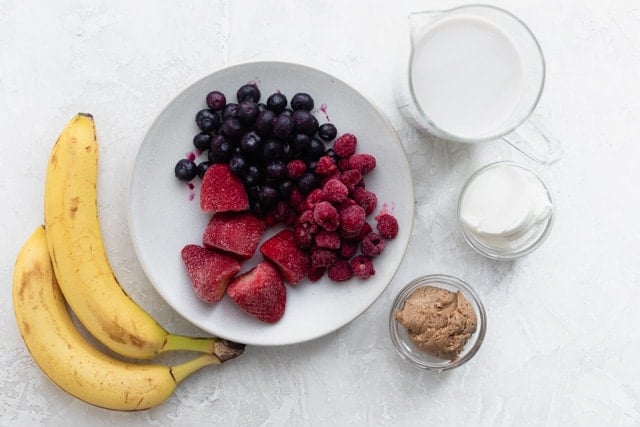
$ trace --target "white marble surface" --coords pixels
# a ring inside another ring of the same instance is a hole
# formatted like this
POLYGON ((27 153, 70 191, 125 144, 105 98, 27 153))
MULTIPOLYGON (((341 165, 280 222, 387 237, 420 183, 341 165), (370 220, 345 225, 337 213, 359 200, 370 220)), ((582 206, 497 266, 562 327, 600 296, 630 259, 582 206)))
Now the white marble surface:
POLYGON ((478 167, 499 159, 527 160, 497 141, 473 148, 426 139, 407 127, 394 108, 392 87, 394 66, 408 43, 406 16, 409 11, 459 4, 441 1, 238 1, 224 0, 157 2, 60 1, 54 2, 0 0, 0 133, 4 155, 0 156, 1 229, 0 300, 0 425, 134 426, 233 425, 432 425, 531 426, 598 425, 632 426, 640 424, 640 338, 636 325, 640 323, 639 241, 640 183, 640 6, 635 0, 497 1, 527 22, 539 38, 547 58, 547 84, 538 111, 564 144, 564 158, 549 168, 537 168, 548 180, 557 199, 558 217, 550 237, 538 251, 516 262, 491 262, 468 249, 454 223, 455 199, 465 177, 478 167), (338 332, 302 345, 274 348, 250 347, 242 357, 222 367, 204 370, 186 380, 163 406, 139 413, 120 413, 94 408, 68 396, 45 378, 29 356, 17 331, 10 300, 13 262, 21 243, 42 220, 43 178, 50 147, 64 124, 78 110, 94 113, 101 139, 99 206, 108 254, 123 287, 167 328, 183 333, 199 333, 163 302, 142 273, 129 239, 126 217, 126 192, 134 155, 150 123, 168 101, 191 82, 225 65, 260 59, 294 61, 322 69, 345 80, 374 101, 395 125, 410 158, 417 202, 413 236, 407 255, 387 290, 368 311, 338 332), (466 280, 480 293, 488 312, 488 333, 477 358, 458 370, 444 374, 423 373, 402 362, 395 354, 387 334, 387 315, 393 296, 408 280, 426 273, 448 273, 466 280))

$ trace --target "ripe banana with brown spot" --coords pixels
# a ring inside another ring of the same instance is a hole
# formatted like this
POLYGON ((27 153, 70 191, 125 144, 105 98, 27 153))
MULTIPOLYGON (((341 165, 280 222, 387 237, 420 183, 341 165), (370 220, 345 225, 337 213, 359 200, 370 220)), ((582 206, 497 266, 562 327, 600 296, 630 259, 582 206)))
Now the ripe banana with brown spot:
POLYGON ((45 221, 48 248, 57 280, 66 300, 80 321, 93 336, 116 353, 133 358, 147 359, 167 350, 189 350, 212 353, 218 340, 214 338, 199 338, 183 336, 170 333, 162 327, 146 312, 128 296, 116 279, 106 256, 98 218, 97 195, 98 145, 93 117, 89 114, 77 114, 67 125, 53 147, 48 164, 45 189, 45 221))
POLYGON ((146 409, 160 404, 170 396, 181 381, 189 375, 205 366, 219 364, 242 353, 242 348, 227 345, 223 340, 218 342, 218 354, 203 355, 173 367, 156 364, 132 364, 113 358, 99 351, 87 342, 77 329, 71 318, 53 271, 47 246, 45 229, 39 226, 19 251, 15 266, 13 280, 13 304, 18 327, 25 343, 35 362, 53 382, 72 395, 88 403, 105 408, 125 411, 146 409))

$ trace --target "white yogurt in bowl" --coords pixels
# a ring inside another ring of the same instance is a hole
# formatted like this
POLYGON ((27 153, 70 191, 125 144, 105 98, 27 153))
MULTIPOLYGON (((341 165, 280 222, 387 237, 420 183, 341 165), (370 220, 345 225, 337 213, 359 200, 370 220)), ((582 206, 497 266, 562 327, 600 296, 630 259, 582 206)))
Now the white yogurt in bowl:
POLYGON ((481 169, 470 177, 462 190, 458 204, 458 219, 466 241, 480 253, 494 259, 513 259, 531 252, 541 244, 549 232, 553 222, 554 208, 551 195, 546 185, 534 171, 519 164, 512 162, 496 162, 481 169))

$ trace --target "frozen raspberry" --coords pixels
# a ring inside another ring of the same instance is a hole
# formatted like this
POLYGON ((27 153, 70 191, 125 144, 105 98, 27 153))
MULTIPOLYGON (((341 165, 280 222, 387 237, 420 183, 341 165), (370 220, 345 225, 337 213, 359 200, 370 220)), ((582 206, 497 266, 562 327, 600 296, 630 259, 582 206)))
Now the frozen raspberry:
POLYGON ((329 249, 314 247, 311 252, 311 269, 324 268, 332 267, 331 266, 337 262, 337 257, 335 253, 329 249))
POLYGON ((333 148, 337 155, 342 158, 348 158, 354 155, 356 151, 357 139, 353 134, 346 133, 348 134, 341 135, 333 144, 333 148))
POLYGON ((315 173, 320 176, 328 176, 332 175, 338 171, 337 166, 329 156, 322 156, 318 161, 315 169, 315 173))
POLYGON ((343 239, 338 250, 338 254, 341 258, 346 259, 351 259, 356 253, 358 249, 359 245, 359 241, 355 240, 347 239, 343 239))
POLYGON ((356 169, 360 171, 362 175, 364 175, 372 171, 376 166, 376 160, 374 156, 367 154, 361 153, 363 154, 355 154, 349 158, 349 167, 352 169, 356 169))
POLYGON ((315 243, 317 247, 321 248, 325 248, 335 250, 340 248, 341 244, 341 239, 337 232, 334 231, 332 232, 324 230, 320 230, 315 236, 315 243))
POLYGON ((356 186, 362 181, 362 175, 359 170, 355 169, 349 169, 342 172, 340 176, 340 179, 350 192, 351 194, 355 190, 356 186))
POLYGON ((377 198, 376 194, 362 187, 357 187, 353 192, 353 198, 359 205, 363 207, 367 215, 371 214, 375 209, 377 205, 377 198))
POLYGON ((297 220, 294 226, 295 238, 296 244, 303 249, 308 249, 314 244, 314 237, 318 229, 318 227, 314 220, 312 211, 309 210, 304 212, 297 220))
POLYGON ((328 270, 328 276, 332 281, 339 282, 345 281, 350 279, 353 275, 353 273, 349 262, 345 260, 339 260, 332 266, 328 270))
POLYGON ((367 222, 365 222, 365 223, 362 227, 355 240, 359 242, 361 242, 367 234, 368 234, 374 231, 371 225, 367 222))
POLYGON ((298 160, 293 160, 288 163, 286 167, 287 171, 287 174, 290 178, 295 179, 300 177, 306 172, 307 168, 306 163, 302 160, 296 159, 298 160))
POLYGON ((382 253, 384 249, 385 245, 385 239, 381 236, 375 232, 371 232, 365 236, 362 240, 361 245, 361 251, 363 255, 373 257, 371 256, 376 256, 382 253))
POLYGON ((345 171, 349 169, 349 160, 345 158, 345 159, 340 158, 339 160, 338 158, 337 166, 339 171, 345 171))
POLYGON ((289 205, 295 209, 299 209, 298 208, 304 200, 304 197, 297 188, 294 187, 289 198, 289 205))
POLYGON ((374 267, 372 261, 368 256, 360 255, 355 257, 350 261, 350 265, 353 273, 355 276, 361 279, 367 279, 375 274, 374 267))
POLYGON ((335 178, 331 178, 324 184, 323 188, 325 199, 326 200, 333 203, 340 203, 347 199, 349 192, 346 186, 340 180, 335 178))
POLYGON ((334 206, 329 202, 325 201, 321 201, 315 205, 313 212, 313 216, 315 223, 323 228, 328 231, 333 231, 337 230, 340 223, 340 216, 338 212, 334 206))
POLYGON ((320 202, 325 200, 325 196, 322 189, 317 188, 317 189, 312 190, 298 208, 300 210, 313 210, 316 204, 320 202))
POLYGON ((326 271, 326 270, 325 266, 321 268, 313 268, 308 272, 307 276, 311 282, 316 282, 321 279, 326 271))
POLYGON ((356 204, 342 208, 339 212, 339 218, 340 232, 343 237, 356 236, 364 224, 366 215, 364 209, 360 206, 356 204))
POLYGON ((399 227, 396 218, 390 214, 386 213, 381 213, 375 217, 377 222, 376 227, 382 237, 386 239, 392 239, 397 236, 399 227))

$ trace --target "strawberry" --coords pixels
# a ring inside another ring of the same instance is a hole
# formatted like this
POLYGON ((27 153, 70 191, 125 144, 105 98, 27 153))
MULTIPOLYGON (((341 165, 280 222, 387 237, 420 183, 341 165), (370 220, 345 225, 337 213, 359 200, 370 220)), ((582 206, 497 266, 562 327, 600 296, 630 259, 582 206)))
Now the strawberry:
POLYGON ((200 206, 202 211, 210 213, 233 211, 245 211, 249 209, 249 204, 248 197, 244 188, 242 181, 232 173, 226 164, 217 163, 210 166, 203 176, 200 193, 200 206))
POLYGON ((220 300, 224 295, 229 281, 241 270, 241 264, 235 259, 227 255, 218 252, 212 251, 197 245, 189 244, 184 247, 181 252, 182 259, 194 290, 199 298, 205 302, 212 303, 220 300))
POLYGON ((310 260, 309 255, 302 251, 296 243, 295 233, 292 230, 284 229, 270 238, 261 245, 260 250, 263 256, 274 263, 279 269, 287 283, 294 285, 304 278, 310 267, 310 260))
POLYGON ((227 293, 232 300, 241 308, 261 321, 269 323, 275 323, 283 316, 286 304, 286 289, 280 275, 275 267, 268 261, 262 261, 253 268, 232 280, 227 289, 227 293))
POLYGON ((225 212, 213 215, 206 228, 203 234, 203 242, 204 246, 210 249, 218 249, 232 254, 242 259, 248 259, 252 257, 266 228, 265 222, 261 219, 247 212, 225 212))

